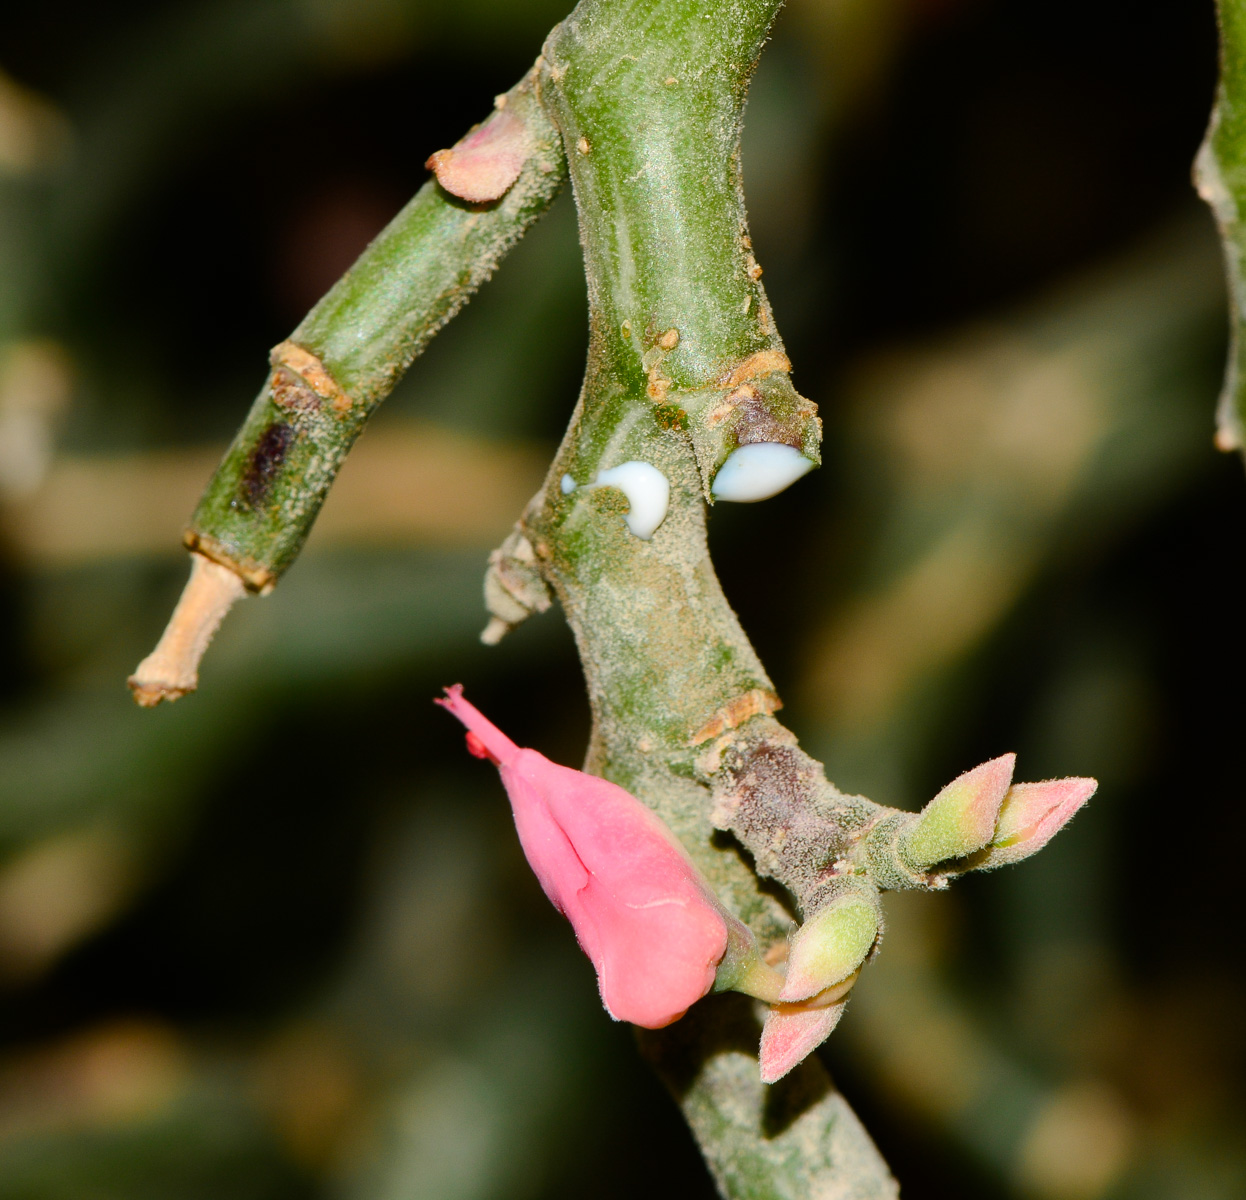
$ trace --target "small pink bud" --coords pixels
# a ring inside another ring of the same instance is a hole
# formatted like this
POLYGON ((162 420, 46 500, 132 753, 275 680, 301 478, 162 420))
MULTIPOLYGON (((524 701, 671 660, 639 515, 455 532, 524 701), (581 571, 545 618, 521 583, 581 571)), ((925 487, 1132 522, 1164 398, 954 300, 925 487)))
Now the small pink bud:
POLYGON ((1014 784, 1006 794, 992 841, 985 849, 969 861, 973 869, 989 869, 1022 860, 1041 849, 1097 791, 1097 781, 1090 778, 1068 778, 1034 783, 1014 784))
POLYGON ((440 185, 452 194, 473 204, 498 200, 517 180, 528 154, 527 132, 523 121, 507 108, 502 108, 448 150, 440 150, 431 155, 425 165, 434 172, 440 185))
POLYGON ((764 1021, 759 1053, 761 1079, 764 1084, 773 1084, 787 1074, 826 1039, 834 1029, 843 1013, 847 1000, 841 1000, 827 1005, 799 1004, 780 1004, 769 1008, 764 1021))
POLYGON ((924 868, 977 851, 991 842, 1002 803, 1010 785, 1015 762, 1015 754, 1007 754, 967 771, 947 785, 922 810, 916 823, 900 838, 900 852, 905 861, 918 868, 924 868))
POLYGON ((622 788, 604 779, 553 763, 538 752, 518 747, 463 698, 459 685, 447 689, 447 700, 436 700, 467 726, 469 750, 495 762, 509 797, 521 846, 547 896, 572 924, 578 940, 595 967, 603 1003, 613 1018, 658 1029, 676 1020, 714 985, 717 966, 728 948, 728 919, 710 888, 668 828, 653 812, 622 788))

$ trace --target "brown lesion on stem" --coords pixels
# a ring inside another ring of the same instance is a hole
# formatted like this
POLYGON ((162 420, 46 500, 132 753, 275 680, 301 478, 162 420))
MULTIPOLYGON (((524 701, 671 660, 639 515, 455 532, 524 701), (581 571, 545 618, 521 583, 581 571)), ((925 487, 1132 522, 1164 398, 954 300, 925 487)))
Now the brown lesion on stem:
POLYGON ((352 407, 352 400, 316 355, 294 342, 287 340, 274 347, 270 353, 270 362, 274 369, 270 385, 275 403, 283 407, 298 407, 297 402, 283 405, 279 393, 284 385, 288 390, 290 383, 296 386, 300 382, 317 397, 330 403, 337 414, 344 417, 352 407), (295 376, 295 381, 283 377, 285 372, 295 376))
POLYGON ((784 443, 805 450, 812 424, 815 441, 819 436, 816 405, 795 393, 790 384, 791 362, 782 350, 770 349, 752 354, 719 376, 714 385, 725 395, 705 413, 704 422, 708 430, 726 426, 737 444, 765 441, 784 443))
MULTIPOLYGON (((793 734, 768 715, 759 713, 739 729, 726 733, 696 765, 707 777, 713 798, 712 821, 716 828, 732 833, 753 857, 758 871, 785 886, 805 912, 812 911, 840 875, 861 873, 878 855, 870 837, 884 817, 894 816, 900 824, 915 817, 882 807, 864 797, 844 794, 827 780, 822 765, 800 749, 793 734)), ((887 887, 898 873, 884 860, 887 887)), ((906 879, 900 886, 916 886, 906 879)))
POLYGON ((172 701, 197 689, 199 664, 221 622, 232 607, 246 592, 242 579, 232 570, 198 553, 191 553, 191 575, 156 649, 142 661, 127 681, 135 700, 141 707, 153 707, 163 701, 172 701))
POLYGON ((756 442, 779 442, 805 451, 812 424, 815 438, 820 440, 820 427, 816 405, 786 388, 772 389, 767 395, 766 384, 745 383, 735 388, 705 415, 705 426, 711 430, 724 426, 729 429, 736 443, 740 445, 756 442))
POLYGON ((712 383, 683 400, 689 415, 689 428, 707 502, 714 503, 713 483, 718 471, 734 450, 751 443, 777 443, 794 448, 816 465, 820 460, 821 425, 816 405, 795 391, 790 376, 791 362, 782 350, 773 348, 755 352, 722 369, 712 383))
POLYGON ((280 476, 286 459, 298 436, 296 429, 289 423, 279 421, 270 424, 258 438, 246 456, 239 484, 240 498, 247 508, 253 510, 265 505, 274 484, 280 476))

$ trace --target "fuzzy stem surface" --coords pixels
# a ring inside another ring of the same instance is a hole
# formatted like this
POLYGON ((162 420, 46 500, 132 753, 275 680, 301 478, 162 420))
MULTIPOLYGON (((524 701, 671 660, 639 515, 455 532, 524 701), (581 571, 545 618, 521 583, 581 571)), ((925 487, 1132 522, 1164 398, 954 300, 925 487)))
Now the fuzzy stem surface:
MULTIPOLYGON (((540 65, 539 92, 564 137, 580 220, 590 303, 590 343, 585 382, 573 419, 545 484, 491 570, 496 583, 539 576, 557 595, 578 641, 594 717, 586 769, 614 780, 653 807, 679 836, 722 896, 765 942, 781 938, 789 922, 782 905, 762 887, 739 843, 716 831, 712 787, 743 738, 767 737, 790 749, 793 740, 770 715, 779 705, 773 686, 720 589, 706 544, 706 504, 713 475, 731 450, 751 440, 787 442, 816 457, 818 429, 812 407, 796 394, 749 239, 739 168, 739 139, 746 88, 778 4, 773 0, 586 0, 549 36, 540 65), (634 500, 618 488, 590 486, 601 472, 638 462, 659 470, 669 486, 666 515, 649 537, 637 536, 625 519, 634 500)), ((744 1200, 805 1196, 891 1197, 896 1187, 881 1159, 815 1059, 775 1095, 757 1077, 757 1018, 740 998, 717 997, 702 1003, 670 1030, 644 1035, 643 1045, 681 1105, 723 1195, 744 1200)), ((775 873, 796 892, 805 881, 775 862, 775 873)), ((810 786, 831 788, 815 769, 810 786)))
MULTIPOLYGON (((507 120, 462 149, 458 178, 490 195, 505 165, 488 157, 494 144, 514 153, 516 120, 530 141, 518 178, 498 201, 470 205, 428 184, 274 355, 270 378, 195 515, 187 542, 257 591, 266 590, 296 555, 340 464, 376 403, 570 176, 576 196, 590 301, 590 342, 584 389, 545 483, 490 563, 485 585, 490 643, 557 595, 578 643, 594 720, 586 769, 623 786, 663 817, 724 901, 767 947, 785 940, 797 913, 807 922, 794 962, 807 978, 796 1001, 840 1003, 881 925, 880 889, 939 886, 967 865, 930 863, 911 852, 937 817, 949 847, 981 848, 963 829, 975 795, 931 816, 900 812, 839 791, 774 716, 780 699, 717 582, 706 540, 707 509, 723 464, 755 444, 807 465, 818 461, 820 430, 815 407, 796 393, 747 229, 738 146, 747 85, 780 0, 585 0, 550 36, 535 70, 507 96, 507 120)), ((723 1195, 731 1200, 884 1199, 898 1194, 887 1167, 815 1057, 782 1076, 814 1043, 761 1080, 756 1006, 738 996, 718 995, 701 1002, 671 1028, 643 1035, 642 1047, 679 1101, 723 1195)), ((194 684, 178 658, 167 690, 148 685, 143 695, 179 694, 194 684)), ((207 640, 181 629, 178 644, 199 654, 207 640)), ((223 602, 184 607, 218 621, 223 602)), ((453 151, 438 163, 452 177, 453 151)))
POLYGON ((272 351, 270 375, 192 517, 186 537, 187 547, 234 570, 251 591, 268 591, 298 554, 342 462, 375 409, 438 330, 456 314, 533 221, 545 211, 566 179, 561 139, 535 95, 534 78, 530 73, 501 102, 522 129, 527 152, 517 179, 497 202, 473 204, 451 195, 433 179, 425 185, 284 342, 272 351))

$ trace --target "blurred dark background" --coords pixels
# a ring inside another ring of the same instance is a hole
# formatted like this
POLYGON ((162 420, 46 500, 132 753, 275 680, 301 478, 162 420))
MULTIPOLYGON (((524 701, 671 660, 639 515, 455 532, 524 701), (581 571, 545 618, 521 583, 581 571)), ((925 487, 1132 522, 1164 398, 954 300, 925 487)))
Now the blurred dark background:
MULTIPOLYGON (((678 1113, 598 1006, 591 970, 521 860, 501 790, 429 699, 456 679, 517 740, 574 765, 589 724, 572 641, 556 613, 529 622, 493 651, 479 646, 483 562, 537 482, 574 401, 587 333, 572 204, 565 196, 411 372, 358 447, 302 559, 272 597, 243 604, 208 653, 199 694, 170 709, 138 712, 122 681, 155 640, 185 577, 178 532, 280 340, 422 181, 426 155, 455 141, 528 66, 563 9, 551 0, 207 0, 198 4, 76 1, 8 10, 0 38, 0 1200, 341 1197, 362 1200, 713 1195, 678 1113)), ((762 61, 746 117, 745 176, 756 246, 801 390, 822 406, 826 466, 774 502, 714 512, 711 537, 725 585, 787 700, 786 716, 842 788, 913 809, 974 762, 1015 749, 1023 779, 1093 773, 1102 785, 1087 811, 1036 859, 934 896, 891 897, 886 945, 823 1054, 914 1200, 1234 1200, 1246 1195, 1242 782, 1243 464, 1211 448, 1226 328, 1219 248, 1188 180, 1215 86, 1215 28, 1211 0, 792 0, 762 61)))

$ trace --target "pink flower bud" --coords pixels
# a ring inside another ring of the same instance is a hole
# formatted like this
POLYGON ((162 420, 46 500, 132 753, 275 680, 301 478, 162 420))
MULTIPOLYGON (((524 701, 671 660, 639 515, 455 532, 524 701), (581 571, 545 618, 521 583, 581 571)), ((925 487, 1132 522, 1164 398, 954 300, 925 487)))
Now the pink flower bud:
POLYGON ((833 1031, 844 1011, 846 1000, 841 999, 828 1004, 782 1004, 771 1007, 767 1012, 763 1026, 759 1053, 761 1079, 764 1084, 773 1084, 783 1077, 819 1046, 833 1031))
POLYGON ((468 727, 468 750, 495 762, 509 797, 521 846, 545 893, 572 924, 578 940, 595 967, 603 1003, 613 1018, 658 1029, 676 1020, 714 985, 716 969, 728 945, 728 919, 706 882, 668 828, 653 812, 622 788, 603 779, 553 763, 538 752, 518 747, 463 698, 461 686, 447 688, 447 699, 437 701, 468 727))
POLYGON ((1010 785, 1016 756, 1007 754, 967 771, 942 789, 923 809, 916 823, 901 837, 900 850, 904 859, 915 867, 924 868, 977 851, 991 842, 1002 803, 1010 785))
POLYGON ((1097 790, 1097 781, 1090 778, 1068 778, 1057 780, 1013 785, 1006 794, 991 844, 971 859, 969 864, 972 869, 989 869, 1019 861, 1038 851, 1060 830, 1097 790))

